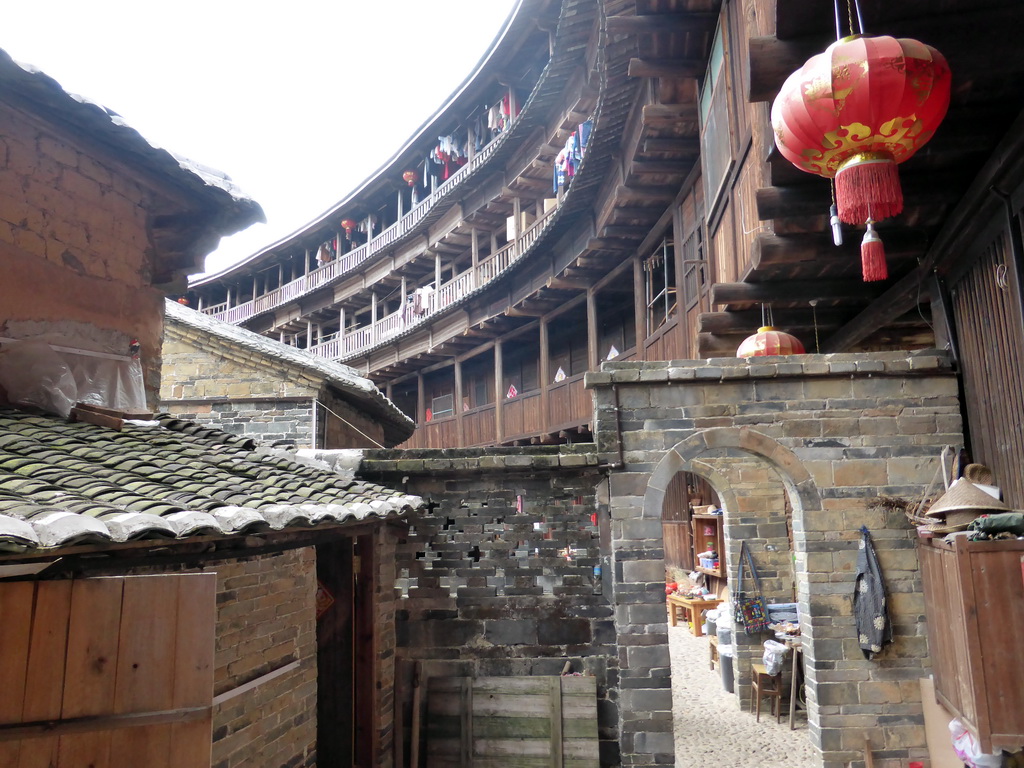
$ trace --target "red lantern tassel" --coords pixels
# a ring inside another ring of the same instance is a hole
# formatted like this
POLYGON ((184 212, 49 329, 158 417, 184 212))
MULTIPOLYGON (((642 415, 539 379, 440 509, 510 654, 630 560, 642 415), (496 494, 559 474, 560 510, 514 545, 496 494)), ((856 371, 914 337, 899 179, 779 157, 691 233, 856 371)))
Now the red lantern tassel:
POLYGON ((867 219, 867 230, 861 244, 862 272, 864 282, 882 281, 888 278, 887 266, 885 257, 884 244, 875 230, 873 220, 867 219))
POLYGON ((841 166, 835 177, 836 195, 839 216, 844 223, 857 224, 869 218, 879 220, 898 215, 903 210, 903 198, 895 161, 885 153, 862 153, 852 157, 841 166))

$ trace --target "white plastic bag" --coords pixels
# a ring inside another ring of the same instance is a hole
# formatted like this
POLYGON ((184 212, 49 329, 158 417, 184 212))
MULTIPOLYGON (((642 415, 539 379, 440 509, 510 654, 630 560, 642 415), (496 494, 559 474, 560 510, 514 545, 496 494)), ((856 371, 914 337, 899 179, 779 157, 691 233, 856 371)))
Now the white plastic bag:
POLYGON ((980 747, 974 737, 958 718, 954 718, 949 724, 954 749, 958 757, 970 768, 1000 768, 1002 761, 1001 755, 986 755, 980 752, 980 747))
POLYGON ((773 640, 766 640, 764 644, 763 662, 769 675, 775 675, 779 673, 783 667, 785 656, 789 653, 789 648, 783 644, 773 640))
POLYGON ((78 397, 78 388, 70 367, 48 344, 36 342, 18 342, 5 345, 0 354, 0 384, 4 387, 11 402, 38 407, 43 410, 67 418, 78 397))

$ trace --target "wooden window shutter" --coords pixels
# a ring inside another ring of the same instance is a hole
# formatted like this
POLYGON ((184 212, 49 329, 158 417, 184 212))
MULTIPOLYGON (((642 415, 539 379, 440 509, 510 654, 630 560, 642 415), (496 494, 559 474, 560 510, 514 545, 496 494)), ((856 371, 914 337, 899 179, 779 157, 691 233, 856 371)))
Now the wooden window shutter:
POLYGON ((216 574, 188 574, 0 583, 0 658, 0 692, 0 766, 37 766, 112 768, 210 768, 211 756, 216 574))

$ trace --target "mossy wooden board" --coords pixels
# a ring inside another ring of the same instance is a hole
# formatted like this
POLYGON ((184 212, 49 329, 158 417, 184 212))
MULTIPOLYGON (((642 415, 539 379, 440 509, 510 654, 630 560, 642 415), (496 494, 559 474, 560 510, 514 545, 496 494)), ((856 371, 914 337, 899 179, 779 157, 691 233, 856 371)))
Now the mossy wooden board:
POLYGON ((427 768, 472 765, 476 768, 587 768, 598 765, 598 740, 595 677, 555 677, 431 678, 428 684, 427 731, 427 768))

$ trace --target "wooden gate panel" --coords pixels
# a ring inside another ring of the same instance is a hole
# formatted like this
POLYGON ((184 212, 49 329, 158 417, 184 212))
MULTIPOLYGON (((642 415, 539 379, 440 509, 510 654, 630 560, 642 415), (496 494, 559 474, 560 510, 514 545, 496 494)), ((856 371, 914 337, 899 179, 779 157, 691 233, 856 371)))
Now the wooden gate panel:
POLYGON ((4 660, 0 675, 0 768, 172 768, 208 768, 210 764, 216 577, 213 573, 0 584, 0 654, 4 660))
MULTIPOLYGON (((66 674, 61 717, 68 719, 103 715, 113 711, 124 580, 120 578, 79 579, 73 582, 71 611, 68 632, 66 674)), ((100 768, 110 766, 110 731, 66 734, 60 738, 58 768, 71 768, 90 764, 100 768)))

